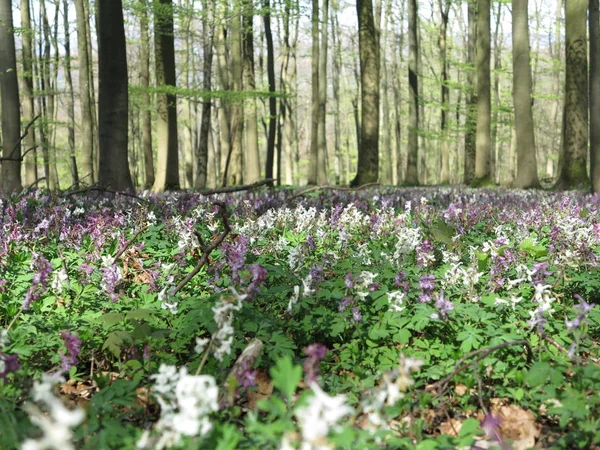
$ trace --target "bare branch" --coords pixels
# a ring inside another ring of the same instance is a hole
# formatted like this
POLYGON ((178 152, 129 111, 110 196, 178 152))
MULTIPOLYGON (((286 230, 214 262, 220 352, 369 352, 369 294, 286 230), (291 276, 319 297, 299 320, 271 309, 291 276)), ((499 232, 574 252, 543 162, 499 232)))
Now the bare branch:
POLYGON ((42 115, 38 114, 27 124, 25 128, 23 133, 15 144, 11 152, 8 157, 0 158, 0 163, 4 161, 17 161, 22 162, 25 155, 31 150, 37 148, 37 145, 29 149, 19 158, 13 158, 13 156, 23 140, 28 134, 31 127, 42 115))
POLYGON ((266 185, 271 185, 277 180, 270 177, 270 179, 261 180, 251 184, 238 186, 227 187, 217 188, 218 189, 200 191, 199 193, 202 195, 210 195, 224 193, 230 193, 248 190, 254 189, 261 186, 266 185))

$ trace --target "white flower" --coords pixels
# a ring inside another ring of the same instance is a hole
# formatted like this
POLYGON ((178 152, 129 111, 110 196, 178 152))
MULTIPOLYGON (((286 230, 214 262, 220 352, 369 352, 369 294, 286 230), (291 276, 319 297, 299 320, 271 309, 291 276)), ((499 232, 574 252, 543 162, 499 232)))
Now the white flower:
POLYGON ((403 305, 405 294, 401 291, 387 292, 388 301, 390 305, 390 310, 396 312, 400 312, 405 308, 403 305))
POLYGON ((57 293, 61 293, 64 287, 68 287, 69 284, 68 281, 69 278, 67 272, 63 266, 60 270, 54 271, 53 276, 52 287, 57 293))
POLYGON ((300 286, 297 285, 293 287, 294 292, 288 304, 287 308, 287 312, 290 313, 291 312, 293 307, 298 301, 299 300, 300 286))
POLYGON ((0 332, 0 350, 1 350, 8 345, 9 341, 8 336, 8 330, 4 329, 1 329, 0 332))
POLYGON ((206 338, 201 338, 197 337, 196 340, 195 352, 199 354, 202 354, 206 348, 206 347, 210 341, 210 339, 206 338))
POLYGON ((312 444, 326 438, 331 428, 335 426, 343 417, 352 413, 353 409, 346 404, 346 395, 340 395, 333 397, 326 394, 316 383, 312 383, 311 388, 314 394, 309 400, 309 404, 301 408, 294 413, 298 419, 301 429, 302 438, 304 442, 312 444))

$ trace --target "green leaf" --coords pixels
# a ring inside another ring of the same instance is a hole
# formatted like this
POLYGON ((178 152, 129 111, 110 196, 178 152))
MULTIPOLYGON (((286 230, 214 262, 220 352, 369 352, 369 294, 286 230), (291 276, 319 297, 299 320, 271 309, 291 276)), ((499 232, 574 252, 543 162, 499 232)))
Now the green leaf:
POLYGON ((412 335, 408 329, 402 329, 393 335, 393 342, 395 343, 404 345, 408 344, 410 339, 412 335))
POLYGON ((115 312, 111 312, 104 314, 97 319, 107 328, 109 328, 115 325, 122 323, 125 318, 123 314, 115 312))
POLYGON ((550 364, 545 362, 540 361, 535 363, 528 372, 525 377, 525 381, 532 387, 536 387, 544 384, 550 375, 550 364))
POLYGON ((138 319, 136 320, 144 319, 148 319, 152 317, 155 313, 155 311, 148 309, 141 308, 134 310, 130 311, 125 314, 125 317, 129 319, 138 319))
POLYGON ((127 344, 131 343, 133 339, 131 335, 128 331, 122 330, 117 330, 109 333, 102 347, 102 350, 107 350, 113 354, 117 358, 120 356, 123 344, 127 344))
POLYGON ((479 420, 473 418, 469 418, 463 422, 459 432, 459 438, 470 436, 477 434, 480 430, 480 424, 479 420))
POLYGON ((289 355, 279 359, 275 367, 273 367, 270 371, 273 381, 274 387, 280 390, 285 397, 289 400, 291 400, 302 377, 302 369, 299 365, 294 365, 289 355))

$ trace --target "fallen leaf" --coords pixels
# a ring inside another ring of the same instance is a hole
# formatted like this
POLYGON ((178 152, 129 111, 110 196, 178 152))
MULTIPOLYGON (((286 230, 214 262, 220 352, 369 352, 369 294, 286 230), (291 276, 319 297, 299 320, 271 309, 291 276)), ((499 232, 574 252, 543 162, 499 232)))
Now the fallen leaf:
POLYGON ((535 440, 540 436, 540 431, 533 414, 530 410, 526 410, 514 405, 497 407, 497 411, 491 411, 498 416, 500 420, 500 435, 503 439, 512 441, 511 446, 512 450, 525 450, 535 446, 535 440))

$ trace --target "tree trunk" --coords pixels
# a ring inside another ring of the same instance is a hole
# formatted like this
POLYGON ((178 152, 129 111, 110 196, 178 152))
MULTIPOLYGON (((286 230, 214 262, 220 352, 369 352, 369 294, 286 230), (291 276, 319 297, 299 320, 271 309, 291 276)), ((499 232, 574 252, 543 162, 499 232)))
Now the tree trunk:
POLYGON ((600 193, 600 21, 599 0, 589 0, 589 4, 590 66, 589 80, 590 98, 589 114, 590 124, 590 158, 591 170, 592 192, 596 193, 600 193))
POLYGON ((489 165, 490 153, 491 117, 490 60, 490 0, 478 0, 476 59, 477 81, 477 118, 475 172, 475 183, 479 185, 489 183, 490 181, 490 170, 489 165))
MULTIPOLYGON (((268 130, 266 168, 265 172, 266 178, 273 178, 273 167, 275 156, 275 144, 277 116, 277 108, 275 94, 276 88, 273 40, 271 28, 271 11, 270 0, 263 0, 264 21, 265 35, 267 46, 267 66, 268 78, 269 100, 269 126, 268 130)), ((278 180, 278 184, 281 184, 281 155, 280 151, 277 160, 277 172, 276 177, 278 180)))
POLYGON ((495 183, 497 179, 500 156, 497 151, 498 131, 499 127, 498 120, 499 114, 500 90, 500 72, 502 67, 501 56, 502 43, 504 42, 504 34, 500 32, 501 28, 503 3, 498 3, 498 8, 496 16, 496 23, 494 35, 494 76, 493 87, 494 95, 492 111, 491 124, 490 151, 490 172, 492 181, 495 183))
MULTIPOLYGON (((68 141, 70 156, 70 165, 73 185, 78 186, 79 182, 79 178, 76 155, 75 144, 75 130, 74 93, 71 70, 71 60, 70 39, 68 38, 64 41, 65 53, 64 62, 65 76, 67 83, 69 97, 67 104, 68 128, 68 141)), ((63 8, 64 30, 65 36, 70 36, 69 23, 69 18, 68 14, 69 6, 68 0, 63 0, 63 8)))
POLYGON ((177 132, 177 102, 174 90, 176 86, 174 39, 173 14, 173 5, 172 0, 154 0, 154 17, 156 83, 159 90, 157 97, 157 120, 156 129, 157 151, 157 163, 155 181, 153 187, 154 192, 179 189, 178 139, 177 132))
POLYGON ((478 104, 475 83, 476 85, 475 68, 475 59, 477 35, 477 9, 475 4, 475 0, 468 1, 468 28, 467 51, 467 64, 469 67, 467 79, 467 83, 469 91, 467 103, 467 114, 465 126, 465 144, 464 167, 464 184, 470 185, 475 176, 476 143, 477 105, 478 104))
POLYGON ((260 164, 260 158, 258 144, 257 115, 257 108, 255 92, 256 88, 255 84, 254 63, 254 47, 253 43, 254 35, 253 25, 254 9, 252 0, 242 0, 243 53, 244 90, 250 94, 244 103, 245 107, 244 113, 246 122, 245 127, 245 183, 253 183, 261 179, 260 164))
POLYGON ((2 117, 1 123, 2 139, 2 157, 12 159, 0 162, 0 194, 8 194, 20 191, 22 187, 21 180, 21 168, 20 119, 20 105, 18 85, 16 57, 11 0, 0 0, 0 97, 2 117))
POLYGON ((88 21, 83 2, 85 0, 74 0, 77 24, 77 35, 79 86, 80 109, 81 113, 80 142, 80 166, 81 170, 80 179, 85 181, 88 184, 93 184, 96 180, 94 169, 94 141, 92 119, 92 113, 93 103, 90 94, 90 56, 88 52, 87 34, 88 21))
POLYGON ((319 0, 312 0, 311 33, 312 41, 311 64, 311 122, 310 145, 308 184, 313 185, 318 184, 319 140, 318 130, 319 126, 319 27, 319 0))
POLYGON ((531 89, 532 81, 530 60, 528 18, 528 0, 512 0, 513 88, 513 100, 515 111, 515 126, 517 149, 517 175, 514 183, 515 187, 523 189, 539 187, 537 172, 536 152, 531 103, 531 89))
POLYGON ((409 185, 419 185, 418 173, 419 145, 418 139, 419 113, 419 97, 418 76, 417 55, 419 51, 417 32, 418 22, 417 0, 408 0, 409 48, 408 77, 410 102, 409 103, 408 149, 407 152, 407 165, 405 183, 409 185))
MULTIPOLYGON (((244 182, 243 177, 243 160, 242 156, 243 148, 242 142, 244 127, 244 111, 242 101, 238 101, 233 104, 230 120, 230 129, 231 143, 228 172, 229 184, 241 184, 244 182)), ((241 14, 239 2, 234 2, 233 12, 230 27, 231 37, 230 66, 226 69, 231 71, 231 90, 240 92, 243 88, 242 33, 240 15, 241 14)))
POLYGON ((128 163, 128 85, 126 44, 121 0, 113 0, 109 1, 101 0, 98 4, 98 46, 99 62, 98 66, 99 86, 99 109, 98 114, 99 124, 99 185, 118 191, 132 190, 133 186, 128 163))
MULTIPOLYGON (((208 169, 209 144, 211 123, 212 105, 212 98, 209 96, 202 100, 202 111, 199 141, 196 150, 196 176, 194 188, 199 189, 204 189, 207 187, 208 175, 207 171, 208 169)), ((204 0, 203 7, 206 13, 203 25, 203 91, 208 94, 212 91, 212 66, 213 54, 214 32, 214 2, 204 0)))
MULTIPOLYGON (((194 114, 193 101, 190 97, 182 99, 183 108, 181 124, 183 128, 182 136, 183 140, 182 144, 183 150, 183 184, 185 188, 192 188, 194 185, 194 148, 193 143, 194 135, 193 131, 196 127, 196 118, 194 114)), ((192 25, 192 17, 191 12, 194 11, 194 0, 181 0, 181 6, 182 10, 187 12, 181 18, 181 30, 185 32, 185 36, 181 37, 182 47, 182 61, 179 65, 183 65, 180 76, 183 81, 184 88, 191 89, 196 88, 192 80, 195 69, 193 64, 194 42, 194 35, 192 25)))
POLYGON ((327 151, 326 105, 327 101, 327 66, 328 48, 329 0, 322 0, 321 35, 320 39, 319 60, 319 78, 318 95, 319 99, 318 110, 318 127, 317 131, 318 139, 318 147, 317 178, 318 184, 323 185, 327 184, 327 168, 328 164, 327 151))
POLYGON ((377 182, 379 177, 379 97, 380 93, 379 62, 379 41, 375 26, 372 0, 357 0, 357 9, 359 33, 359 46, 361 89, 361 127, 358 160, 358 168, 356 176, 350 184, 354 186, 359 186, 369 183, 377 182))
MULTIPOLYGON (((403 177, 403 171, 406 166, 403 156, 402 147, 402 128, 401 124, 402 100, 402 76, 394 76, 393 89, 395 109, 394 115, 395 145, 396 166, 395 171, 395 184, 401 184, 403 177)), ((401 67, 404 42, 404 20, 400 20, 400 28, 399 32, 395 37, 395 42, 393 54, 392 71, 395 74, 399 74, 402 72, 401 67)), ((402 0, 400 2, 400 17, 403 18, 405 9, 405 2, 402 0)))
POLYGON ((576 187, 589 182, 586 165, 588 146, 588 90, 586 21, 588 4, 587 0, 567 0, 565 4, 565 33, 566 71, 563 114, 563 145, 559 167, 559 178, 557 187, 565 189, 576 187))
POLYGON ((341 122, 340 87, 340 82, 342 67, 342 58, 341 35, 338 17, 339 11, 339 0, 334 0, 332 6, 333 13, 332 22, 333 60, 332 82, 334 105, 334 161, 335 185, 346 184, 346 173, 342 169, 342 158, 340 146, 341 140, 341 122))
POLYGON ((150 42, 148 12, 149 5, 147 0, 139 0, 140 4, 139 10, 140 22, 139 73, 141 93, 141 101, 140 108, 142 117, 141 119, 142 150, 144 161, 144 189, 150 189, 153 185, 155 180, 153 156, 152 141, 152 120, 151 116, 152 102, 152 98, 150 92, 150 42))
POLYGON ((390 126, 390 103, 389 92, 388 71, 387 54, 388 44, 388 26, 389 18, 392 14, 391 7, 391 0, 387 0, 385 6, 386 11, 383 26, 383 34, 380 30, 380 36, 382 36, 381 51, 382 58, 381 59, 382 68, 381 87, 383 92, 382 99, 382 124, 381 128, 382 136, 383 153, 385 161, 384 165, 385 169, 384 174, 384 182, 389 185, 393 185, 393 171, 394 167, 392 154, 391 137, 392 130, 390 126))
POLYGON ((438 43, 440 55, 441 73, 441 140, 441 163, 440 184, 448 184, 450 180, 450 152, 449 131, 448 118, 449 98, 448 75, 447 50, 447 28, 451 3, 449 0, 443 1, 439 0, 439 5, 441 18, 438 39, 438 43))
MULTIPOLYGON (((29 0, 21 0, 20 5, 22 36, 22 63, 23 67, 22 76, 23 118, 25 124, 29 124, 33 120, 35 113, 33 91, 33 70, 32 63, 33 57, 32 53, 33 45, 32 43, 34 32, 31 26, 30 7, 29 0)), ((29 151, 24 158, 26 177, 26 182, 28 186, 34 185, 38 180, 37 172, 35 127, 31 127, 22 142, 25 147, 25 151, 29 151)))

